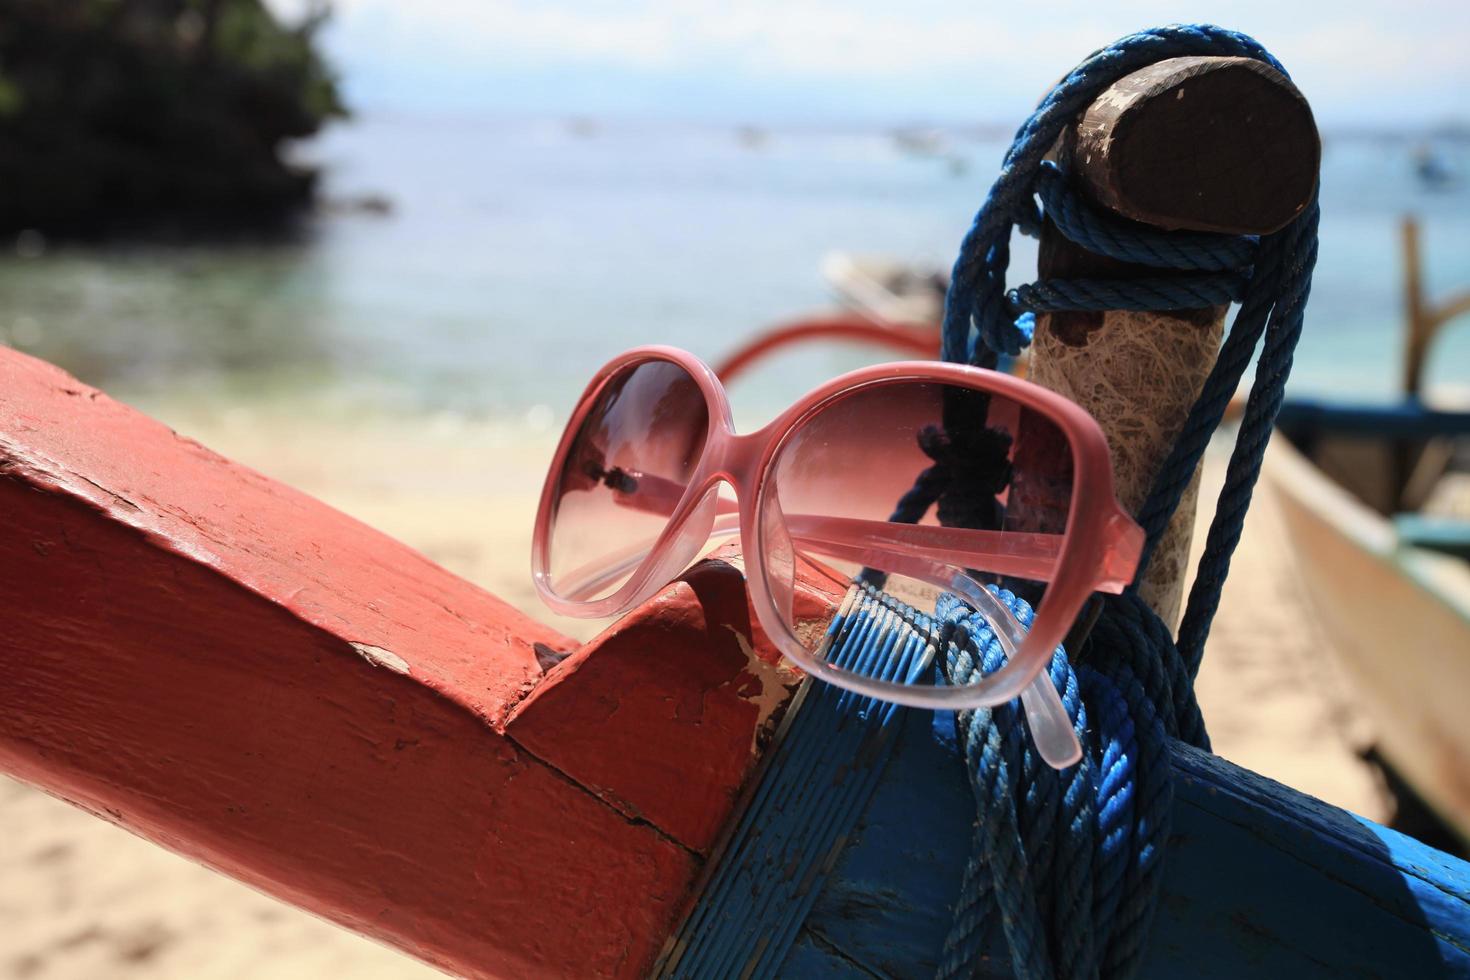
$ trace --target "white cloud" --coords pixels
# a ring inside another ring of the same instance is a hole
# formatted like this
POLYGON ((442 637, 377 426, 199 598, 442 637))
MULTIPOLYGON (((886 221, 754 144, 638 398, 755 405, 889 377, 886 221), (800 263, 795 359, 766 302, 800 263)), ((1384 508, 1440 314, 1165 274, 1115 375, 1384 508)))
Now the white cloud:
MULTIPOLYGON (((997 106, 997 92, 1040 92, 1065 69, 1096 46, 1143 25, 1166 23, 1178 17, 1178 4, 1152 0, 1115 0, 1107 4, 1066 0, 1040 8, 1035 4, 880 0, 625 0, 338 0, 330 45, 351 80, 354 71, 395 79, 408 88, 416 76, 461 74, 466 80, 529 70, 545 72, 611 70, 766 87, 789 84, 795 94, 813 82, 896 85, 931 105, 983 115, 997 106)), ((1248 0, 1206 12, 1220 22, 1252 32, 1280 56, 1322 112, 1349 117, 1359 110, 1430 118, 1455 111, 1470 83, 1470 4, 1381 0, 1336 5, 1333 12, 1271 0, 1248 0)), ((293 13, 308 0, 271 0, 278 9, 293 13)))

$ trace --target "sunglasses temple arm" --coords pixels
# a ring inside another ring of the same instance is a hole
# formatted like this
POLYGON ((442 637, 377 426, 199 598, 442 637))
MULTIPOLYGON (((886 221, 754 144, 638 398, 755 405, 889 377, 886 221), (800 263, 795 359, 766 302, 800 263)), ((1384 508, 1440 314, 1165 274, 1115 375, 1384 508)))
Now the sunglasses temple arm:
MULTIPOLYGON (((595 562, 580 567, 566 574, 558 580, 558 591, 573 601, 591 601, 595 595, 641 565, 653 549, 656 539, 650 538, 607 555, 595 562)), ((711 537, 729 536, 738 532, 738 522, 721 515, 712 529, 711 537)))
POLYGON ((1043 668, 1033 679, 1021 696, 1032 738, 1040 755, 1053 769, 1063 769, 1081 760, 1082 750, 1074 729, 1058 692, 1050 680, 1049 671, 1043 668))
MULTIPOLYGON (((1041 668, 1020 696, 1034 743, 1041 757, 1054 768, 1061 769, 1078 762, 1082 755, 1080 743, 1058 692, 1051 682, 1048 668, 1051 658, 1048 651, 1041 668)), ((949 587, 963 598, 988 620, 1009 661, 1016 661, 1031 635, 999 598, 987 588, 965 574, 955 574, 948 583, 949 587)))
POLYGON ((897 555, 1039 581, 1052 580, 1064 535, 1027 532, 981 530, 809 515, 791 515, 786 518, 793 537, 809 545, 831 550, 834 555, 862 561, 855 555, 872 556, 866 565, 885 569, 885 555, 897 555))
MULTIPOLYGON (((791 538, 833 556, 892 571, 890 556, 901 556, 967 567, 1039 581, 1051 581, 1064 535, 1027 532, 1008 532, 915 525, 893 522, 799 514, 785 516, 791 538)), ((687 488, 677 481, 645 474, 636 476, 637 485, 632 493, 619 492, 614 496, 619 504, 649 513, 669 515, 675 511, 687 488)), ((738 507, 733 501, 719 500, 717 515, 735 515, 738 507)))
MULTIPOLYGON (((1020 695, 1034 742, 1042 758, 1054 768, 1064 768, 1081 759, 1081 749, 1065 709, 1044 668, 1020 695)), ((944 587, 952 587, 968 599, 1004 634, 1002 644, 1009 657, 1014 657, 1019 642, 1025 635, 1024 629, 998 599, 966 576, 950 574, 947 568, 920 559, 888 558, 884 562, 888 570, 944 587)), ((650 543, 630 549, 618 559, 593 571, 585 569, 572 573, 569 591, 575 598, 578 593, 593 594, 642 562, 651 549, 650 543)), ((714 535, 732 534, 738 530, 738 522, 727 519, 735 515, 723 515, 715 522, 714 535)))
MULTIPOLYGON (((619 490, 615 492, 614 499, 620 505, 648 513, 668 516, 675 512, 688 489, 686 485, 677 481, 649 474, 638 474, 630 478, 636 483, 631 492, 619 490)), ((738 506, 734 501, 722 498, 717 503, 717 514, 721 515, 738 513, 738 506)))
MULTIPOLYGON (((576 601, 586 601, 615 580, 641 565, 653 548, 656 539, 648 539, 605 556, 596 562, 576 569, 564 575, 559 586, 565 596, 576 601)), ((818 545, 817 552, 827 556, 856 562, 945 587, 953 575, 952 569, 919 557, 907 557, 887 552, 877 552, 853 546, 826 543, 818 545)), ((711 537, 731 535, 739 531, 738 514, 727 513, 718 515, 712 529, 711 537)), ((809 542, 799 535, 793 534, 793 539, 804 544, 809 542)))

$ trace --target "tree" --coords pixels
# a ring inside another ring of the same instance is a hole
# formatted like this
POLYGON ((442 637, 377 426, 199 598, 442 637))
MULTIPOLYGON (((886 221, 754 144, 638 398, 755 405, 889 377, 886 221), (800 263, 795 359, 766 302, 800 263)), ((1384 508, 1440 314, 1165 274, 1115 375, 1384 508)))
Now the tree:
POLYGON ((328 120, 345 115, 335 78, 316 50, 316 38, 327 12, 319 3, 299 25, 284 26, 257 0, 0 0, 0 232, 33 228, 49 234, 86 235, 174 229, 201 232, 280 221, 312 202, 317 174, 286 164, 281 151, 287 141, 315 134, 328 120))

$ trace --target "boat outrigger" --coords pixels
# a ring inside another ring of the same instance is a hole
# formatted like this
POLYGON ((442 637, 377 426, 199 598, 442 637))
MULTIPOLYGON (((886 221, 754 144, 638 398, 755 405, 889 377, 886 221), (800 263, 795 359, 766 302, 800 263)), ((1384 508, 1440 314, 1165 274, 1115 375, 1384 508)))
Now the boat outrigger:
POLYGON ((947 277, 937 271, 925 270, 894 260, 834 253, 824 259, 821 270, 838 299, 838 309, 781 323, 760 332, 715 363, 714 370, 725 383, 733 380, 761 358, 786 348, 818 341, 855 343, 882 349, 891 354, 934 359, 939 354, 940 328, 947 277))
POLYGON ((1470 291, 1434 304, 1423 295, 1417 221, 1406 218, 1402 226, 1407 327, 1402 400, 1388 405, 1298 400, 1286 402, 1277 421, 1280 436, 1269 452, 1266 475, 1279 500, 1299 570, 1334 654, 1350 681, 1354 700, 1366 710, 1379 755, 1464 843, 1470 843, 1470 715, 1463 700, 1470 689, 1470 417, 1470 411, 1437 408, 1427 404, 1423 390, 1426 365, 1440 328, 1470 313, 1470 291))

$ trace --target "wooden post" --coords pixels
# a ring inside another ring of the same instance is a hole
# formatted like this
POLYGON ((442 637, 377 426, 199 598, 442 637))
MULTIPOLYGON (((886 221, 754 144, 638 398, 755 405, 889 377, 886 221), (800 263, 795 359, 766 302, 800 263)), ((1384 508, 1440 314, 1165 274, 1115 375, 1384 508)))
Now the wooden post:
POLYGON ((1403 391, 1409 398, 1418 398, 1421 393, 1424 360, 1432 330, 1427 321, 1423 291, 1418 222, 1411 216, 1405 216, 1401 224, 1401 236, 1403 255, 1403 288, 1406 323, 1406 331, 1403 373, 1403 391))
POLYGON ((1408 326, 1404 367, 1404 393, 1412 399, 1418 399, 1422 396, 1423 376, 1429 352, 1440 330, 1449 322, 1470 313, 1470 291, 1460 291, 1438 301, 1428 299, 1423 286, 1422 263, 1418 222, 1413 216, 1407 216, 1402 221, 1401 232, 1404 257, 1404 305, 1408 326))
MULTIPOLYGON (((1406 326, 1404 345, 1403 382, 1404 394, 1412 403, 1422 399, 1423 380, 1429 352, 1440 329, 1448 322, 1470 312, 1470 293, 1455 294, 1439 303, 1432 303, 1424 293, 1418 221, 1413 216, 1405 216, 1401 225, 1403 257, 1403 285, 1406 326)), ((1448 446, 1435 455, 1427 468, 1420 465, 1427 444, 1422 440, 1398 439, 1392 445, 1390 500, 1385 503, 1389 510, 1415 511, 1422 503, 1422 498, 1448 459, 1448 446)))
MULTIPOLYGON (((1303 210, 1315 189, 1321 148, 1309 105, 1287 78, 1263 63, 1247 58, 1190 57, 1165 60, 1128 75, 1099 96, 1059 141, 1057 158, 1083 198, 1115 215, 1158 228, 1262 235, 1280 229, 1303 210)), ((1038 316, 1029 378, 1072 399, 1096 416, 1109 438, 1120 500, 1137 512, 1217 357, 1226 307, 1157 312, 1062 312, 1038 316)), ((1148 568, 1140 593, 1168 624, 1177 621, 1198 492, 1197 473, 1148 568)), ((1049 223, 1042 234, 1038 273, 1044 278, 1102 278, 1159 277, 1170 273, 1099 256, 1073 245, 1049 223)))

